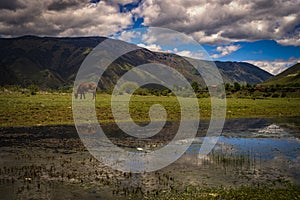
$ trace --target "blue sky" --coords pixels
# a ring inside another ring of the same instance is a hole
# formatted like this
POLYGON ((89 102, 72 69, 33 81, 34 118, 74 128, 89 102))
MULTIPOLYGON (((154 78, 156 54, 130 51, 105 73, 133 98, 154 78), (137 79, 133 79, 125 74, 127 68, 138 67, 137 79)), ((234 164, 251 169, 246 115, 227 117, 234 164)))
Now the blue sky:
MULTIPOLYGON (((202 46, 208 53, 213 60, 230 61, 242 61, 251 63, 273 74, 277 74, 294 64, 300 61, 300 0, 289 0, 285 1, 277 0, 254 0, 250 1, 236 0, 216 0, 212 1, 206 0, 111 0, 52 0, 42 1, 20 0, 0 0, 0 37, 15 37, 27 35, 70 37, 83 36, 110 36, 133 31, 137 28, 157 27, 166 28, 182 33, 190 37, 202 46)), ((143 47, 158 51, 168 51, 182 55, 197 57, 199 49, 192 45, 186 45, 174 50, 167 46, 159 44, 158 38, 163 39, 157 34, 156 38, 152 35, 150 39, 143 40, 143 38, 131 41, 143 47)))
MULTIPOLYGON (((226 42, 219 44, 212 44, 200 43, 202 46, 208 53, 211 57, 212 60, 229 61, 234 61, 249 62, 256 65, 273 74, 277 74, 294 64, 300 61, 299 31, 300 24, 298 20, 292 30, 287 30, 287 35, 292 33, 296 33, 295 38, 296 42, 291 41, 291 42, 279 44, 276 40, 276 36, 273 40, 272 37, 264 39, 260 39, 248 41, 243 41, 246 39, 242 39, 242 41, 226 42)), ((144 17, 140 17, 132 20, 134 21, 132 28, 127 29, 127 31, 134 30, 135 28, 148 27, 144 25, 144 17)), ((132 4, 128 4, 125 6, 127 10, 132 10, 137 8, 141 2, 140 0, 136 3, 132 4)), ((162 46, 159 47, 163 50, 169 50, 170 48, 162 46)), ((194 48, 191 46, 186 46, 186 49, 192 51, 190 50, 194 48)), ((285 16, 293 16, 288 11, 285 16)), ((142 41, 130 41, 137 44, 142 41)), ((155 50, 156 45, 154 48, 149 49, 155 50)), ((259 27, 259 23, 257 26, 259 27)))
MULTIPOLYGON (((265 70, 273 74, 277 74, 298 62, 300 62, 300 46, 287 45, 283 45, 278 43, 274 40, 258 40, 256 41, 247 41, 227 43, 218 45, 208 44, 203 44, 199 43, 202 47, 208 54, 211 60, 222 61, 229 61, 248 62, 253 64, 259 66, 265 70)), ((153 51, 165 51, 173 53, 178 53, 173 51, 173 47, 166 45, 162 45, 158 42, 150 44, 146 42, 141 39, 144 33, 146 34, 148 27, 142 25, 143 19, 139 18, 132 28, 130 28, 112 35, 109 37, 122 40, 139 45, 139 46, 147 48, 153 51), (123 33, 139 32, 142 35, 134 36, 129 38, 125 38, 121 37, 123 33)), ((186 50, 196 53, 199 49, 199 47, 189 44, 179 46, 182 47, 177 51, 182 51, 186 50)), ((196 58, 198 56, 187 55, 187 56, 196 58)), ((202 59, 201 56, 197 58, 202 59)))
MULTIPOLYGON (((260 41, 248 42, 237 42, 233 43, 233 45, 241 47, 236 51, 235 51, 231 54, 222 57, 221 56, 219 60, 235 60, 239 61, 248 60, 276 60, 274 59, 283 60, 287 60, 293 57, 295 57, 299 58, 300 56, 300 50, 299 46, 284 46, 277 43, 276 41, 272 40, 258 40, 260 41)), ((216 46, 208 45, 203 45, 206 50, 211 54, 215 53, 219 53, 216 50, 216 46)))

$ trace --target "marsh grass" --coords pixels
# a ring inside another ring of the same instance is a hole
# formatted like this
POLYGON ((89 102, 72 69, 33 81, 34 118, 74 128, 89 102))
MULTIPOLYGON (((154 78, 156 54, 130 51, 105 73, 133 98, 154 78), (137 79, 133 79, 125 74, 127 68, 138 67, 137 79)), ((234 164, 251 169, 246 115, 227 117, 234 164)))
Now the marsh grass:
MULTIPOLYGON (((243 185, 236 186, 232 185, 216 185, 210 186, 199 183, 195 185, 188 181, 184 181, 175 174, 173 170, 169 169, 148 173, 137 174, 129 172, 122 172, 112 170, 87 154, 84 150, 65 154, 66 146, 64 145, 57 152, 47 148, 17 147, 12 149, 8 147, 1 149, 10 154, 5 159, 6 165, 0 166, 0 186, 13 184, 15 199, 33 199, 34 195, 38 199, 50 199, 47 197, 53 193, 53 189, 57 192, 55 186, 62 184, 66 186, 66 194, 70 193, 71 186, 77 186, 82 188, 80 193, 94 191, 97 193, 103 191, 108 188, 111 195, 117 199, 223 199, 300 199, 300 186, 287 181, 282 178, 271 179, 267 181, 247 182, 243 185)), ((209 160, 222 168, 224 172, 231 167, 246 173, 253 170, 257 161, 254 154, 250 150, 242 155, 232 153, 224 148, 208 155, 209 160)), ((209 168, 214 166, 208 163, 209 168)))
MULTIPOLYGON (((11 126, 29 126, 50 125, 73 124, 72 105, 72 100, 71 93, 38 93, 35 95, 28 95, 15 92, 16 93, 0 93, 0 126, 4 127, 11 126)), ((281 98, 259 99, 249 99, 227 98, 227 118, 242 118, 265 117, 269 117, 300 116, 300 98, 281 98)), ((167 97, 147 96, 134 96, 131 98, 130 107, 131 117, 138 122, 142 122, 149 121, 149 117, 148 112, 151 105, 156 104, 160 104, 164 106, 168 114, 167 120, 172 121, 180 121, 180 108, 176 97, 172 96, 167 97)), ((113 122, 114 120, 110 107, 110 95, 104 94, 98 94, 95 106, 98 119, 101 122, 113 122)), ((209 119, 211 115, 211 103, 210 98, 199 98, 200 118, 203 119, 209 119)), ((87 99, 82 101, 92 101, 91 96, 87 95, 87 99)))
POLYGON ((182 190, 171 190, 159 192, 155 191, 151 193, 144 196, 144 199, 171 199, 175 200, 188 199, 210 200, 211 199, 237 199, 241 200, 258 199, 271 199, 269 200, 276 199, 300 199, 300 185, 293 185, 287 182, 284 186, 278 187, 274 186, 271 184, 241 186, 239 187, 219 187, 211 188, 205 187, 187 186, 182 190))
POLYGON ((249 151, 243 154, 237 154, 226 152, 222 152, 212 151, 208 156, 208 161, 220 166, 223 168, 225 174, 226 174, 228 169, 232 172, 232 170, 238 173, 244 171, 255 172, 256 166, 256 165, 259 161, 259 157, 258 159, 249 149, 249 151))

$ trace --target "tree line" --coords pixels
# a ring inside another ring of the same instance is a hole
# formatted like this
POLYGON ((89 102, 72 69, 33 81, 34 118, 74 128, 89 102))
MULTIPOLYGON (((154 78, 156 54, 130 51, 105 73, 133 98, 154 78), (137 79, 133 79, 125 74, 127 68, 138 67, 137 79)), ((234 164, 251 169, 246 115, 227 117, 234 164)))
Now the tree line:
MULTIPOLYGON (((237 82, 232 83, 226 83, 221 86, 210 86, 212 90, 221 90, 222 87, 225 88, 226 98, 261 98, 296 97, 300 97, 300 84, 281 85, 279 84, 274 85, 254 84, 241 84, 237 82)), ((161 86, 159 87, 147 86, 140 87, 134 82, 126 82, 119 90, 121 94, 125 94, 125 93, 144 96, 152 95, 153 96, 174 96, 173 90, 175 90, 184 96, 188 96, 190 95, 187 91, 186 87, 181 87, 174 85, 172 89, 161 86)), ((70 93, 74 91, 72 85, 64 85, 56 89, 45 89, 33 84, 25 88, 24 88, 19 85, 12 85, 0 86, 0 91, 5 92, 3 91, 19 92, 30 95, 34 95, 41 91, 52 92, 61 92, 70 93)), ((195 81, 190 84, 195 93, 198 98, 206 98, 210 96, 208 87, 202 87, 195 81)), ((103 93, 112 94, 114 88, 106 90, 98 90, 97 93, 103 93)), ((221 98, 225 98, 225 96, 221 96, 221 98)))

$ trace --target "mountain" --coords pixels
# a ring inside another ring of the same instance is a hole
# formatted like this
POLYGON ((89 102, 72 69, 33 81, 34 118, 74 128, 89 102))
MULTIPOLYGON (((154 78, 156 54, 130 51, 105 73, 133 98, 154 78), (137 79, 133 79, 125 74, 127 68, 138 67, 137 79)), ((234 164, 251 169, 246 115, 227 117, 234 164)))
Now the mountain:
POLYGON ((220 71, 223 76, 224 82, 232 83, 237 82, 241 84, 247 84, 245 83, 253 84, 257 84, 262 82, 268 79, 273 76, 271 74, 261 69, 260 68, 249 63, 243 62, 221 62, 217 61, 215 62, 220 71))
POLYGON ((282 85, 300 85, 300 63, 298 63, 289 68, 277 75, 273 77, 272 77, 263 83, 263 84, 268 85, 277 85, 275 84, 282 85))
MULTIPOLYGON (((0 38, 0 85, 8 85, 17 84, 25 87, 33 84, 45 88, 49 88, 56 89, 63 86, 70 86, 72 85, 80 65, 93 48, 106 39, 105 37, 84 37, 62 38, 27 36, 16 38, 0 38)), ((135 66, 148 63, 159 63, 167 65, 174 68, 186 77, 187 80, 191 82, 195 81, 204 87, 204 81, 196 70, 183 58, 177 55, 168 53, 154 52, 142 48, 138 50, 128 53, 120 57, 112 63, 104 74, 99 83, 99 87, 103 89, 111 89, 122 75, 135 66)), ((242 62, 215 62, 225 82, 233 83, 236 82, 243 84, 247 83, 254 84, 260 83, 270 78, 272 75, 265 71, 251 64, 242 62)), ((125 47, 131 43, 121 42, 125 47)), ((204 63, 210 61, 200 61, 204 63)))
POLYGON ((82 62, 91 49, 106 38, 97 37, 81 38, 52 38, 46 37, 42 38, 33 36, 24 36, 24 37, 4 39, 0 39, 0 85, 13 84, 18 84, 22 86, 27 86, 33 84, 41 86, 43 88, 57 88, 64 84, 70 84, 74 79, 77 71, 82 62))

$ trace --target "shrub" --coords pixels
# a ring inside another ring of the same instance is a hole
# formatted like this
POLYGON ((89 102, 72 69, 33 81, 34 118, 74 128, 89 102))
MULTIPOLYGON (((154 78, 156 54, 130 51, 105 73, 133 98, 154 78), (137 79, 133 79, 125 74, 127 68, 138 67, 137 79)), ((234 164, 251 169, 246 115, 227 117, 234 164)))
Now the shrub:
POLYGON ((139 88, 137 83, 135 82, 125 82, 122 86, 121 84, 120 92, 125 92, 123 93, 131 94, 138 88, 139 88))
POLYGON ((199 89, 198 83, 194 81, 195 82, 192 82, 191 86, 196 93, 199 89))
POLYGON ((287 96, 285 92, 282 92, 281 97, 286 97, 287 96))
POLYGON ((272 98, 278 98, 279 96, 279 94, 278 93, 274 93, 273 95, 272 93, 272 98))
POLYGON ((235 91, 239 91, 241 88, 240 84, 238 82, 234 82, 234 89, 235 91))
POLYGON ((149 90, 145 88, 137 88, 139 89, 135 90, 134 94, 139 95, 145 96, 150 94, 149 90))
POLYGON ((31 85, 27 88, 30 90, 30 94, 33 95, 37 95, 35 94, 39 91, 39 87, 36 85, 31 85))

